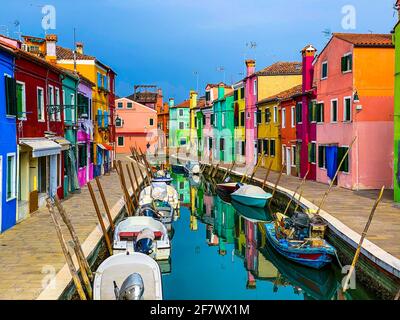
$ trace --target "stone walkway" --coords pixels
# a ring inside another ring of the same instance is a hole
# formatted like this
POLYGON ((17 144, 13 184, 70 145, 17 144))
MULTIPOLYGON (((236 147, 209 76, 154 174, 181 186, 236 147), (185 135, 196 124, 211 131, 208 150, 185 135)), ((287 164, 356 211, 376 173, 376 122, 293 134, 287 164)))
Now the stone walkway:
MULTIPOLYGON (((57 236, 47 208, 42 208, 30 217, 4 233, 0 235, 0 299, 36 299, 44 289, 42 283, 46 283, 46 279, 55 274, 64 266, 65 262, 57 236)), ((81 194, 76 194, 65 200, 62 203, 70 218, 82 244, 88 236, 98 225, 98 221, 87 186, 82 188, 81 194)), ((110 209, 122 196, 118 175, 113 171, 110 175, 100 178, 110 209)), ((104 211, 95 181, 91 181, 92 186, 96 194, 102 213, 104 211)), ((119 157, 123 162, 129 160, 124 156, 119 157)), ((67 236, 67 229, 63 229, 64 233, 67 236)), ((127 184, 131 186, 128 179, 127 184)))

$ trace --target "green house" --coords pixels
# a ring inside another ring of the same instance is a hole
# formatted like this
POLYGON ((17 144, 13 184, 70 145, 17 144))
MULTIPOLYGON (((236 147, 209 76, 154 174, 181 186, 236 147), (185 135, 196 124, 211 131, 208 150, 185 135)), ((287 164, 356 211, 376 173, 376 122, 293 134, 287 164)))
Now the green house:
POLYGON ((176 106, 173 104, 173 100, 170 100, 169 115, 169 147, 176 148, 185 147, 189 147, 190 139, 190 115, 189 100, 186 100, 180 104, 176 106))

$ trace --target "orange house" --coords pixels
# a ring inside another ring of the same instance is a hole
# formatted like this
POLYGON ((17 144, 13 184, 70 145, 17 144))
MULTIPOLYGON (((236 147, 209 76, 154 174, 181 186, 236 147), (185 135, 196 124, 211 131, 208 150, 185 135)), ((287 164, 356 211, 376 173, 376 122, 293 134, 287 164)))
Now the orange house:
POLYGON ((116 153, 123 154, 130 154, 130 147, 135 147, 140 148, 142 152, 151 151, 149 152, 154 152, 157 144, 157 114, 156 110, 129 99, 127 98, 121 98, 115 100, 116 106, 116 119, 115 123, 116 129, 116 153))

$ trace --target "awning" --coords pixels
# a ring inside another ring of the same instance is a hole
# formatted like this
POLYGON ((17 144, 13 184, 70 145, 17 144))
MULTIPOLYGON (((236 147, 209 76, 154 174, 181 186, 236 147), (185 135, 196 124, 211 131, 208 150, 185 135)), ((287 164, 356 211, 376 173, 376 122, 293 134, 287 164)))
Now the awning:
POLYGON ((59 154, 61 151, 62 147, 57 143, 46 138, 22 138, 24 139, 20 139, 20 144, 25 145, 31 148, 32 148, 32 155, 34 158, 52 155, 59 154))
POLYGON ((104 150, 108 150, 102 145, 104 144, 97 143, 97 146, 102 149, 104 150))
POLYGON ((60 145, 62 149, 60 150, 64 151, 70 149, 71 144, 72 143, 63 137, 55 136, 57 137, 52 137, 48 139, 52 141, 53 141, 60 145))
POLYGON ((104 150, 112 151, 113 149, 113 147, 105 143, 102 144, 98 143, 97 146, 104 150))

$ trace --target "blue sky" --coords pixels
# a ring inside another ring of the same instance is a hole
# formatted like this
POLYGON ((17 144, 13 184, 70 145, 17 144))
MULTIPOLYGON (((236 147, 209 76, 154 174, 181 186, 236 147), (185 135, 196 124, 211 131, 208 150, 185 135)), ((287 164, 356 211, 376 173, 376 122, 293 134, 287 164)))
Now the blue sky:
POLYGON ((165 101, 172 96, 179 102, 188 97, 189 90, 198 86, 194 72, 198 72, 200 94, 203 94, 206 83, 214 83, 224 80, 230 82, 239 80, 244 72, 244 58, 256 58, 258 70, 276 61, 300 61, 299 51, 307 44, 311 43, 321 50, 328 39, 323 33, 324 29, 333 32, 364 32, 389 33, 397 20, 393 8, 394 0, 279 0, 127 0, 12 0, 4 1, 0 12, 0 33, 16 36, 14 21, 19 20, 22 34, 43 36, 41 8, 48 3, 56 8, 56 29, 48 32, 58 34, 59 44, 68 47, 73 46, 73 28, 76 27, 77 41, 83 41, 85 53, 97 56, 103 62, 113 67, 118 74, 117 83, 117 94, 123 96, 131 94, 134 84, 155 84, 163 88, 165 101), (356 10, 356 30, 346 30, 342 28, 342 8, 346 5, 352 5, 356 10), (254 41, 258 46, 252 49, 245 45, 254 41), (217 71, 220 66, 224 66, 225 72, 217 71))

